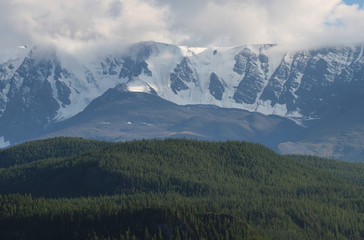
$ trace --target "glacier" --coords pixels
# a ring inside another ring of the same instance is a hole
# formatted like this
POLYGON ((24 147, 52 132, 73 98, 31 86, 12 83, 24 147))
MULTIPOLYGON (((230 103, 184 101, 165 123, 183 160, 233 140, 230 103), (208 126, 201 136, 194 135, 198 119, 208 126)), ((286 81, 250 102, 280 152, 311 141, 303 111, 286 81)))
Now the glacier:
POLYGON ((288 118, 300 123, 306 120, 320 118, 322 111, 333 97, 345 97, 337 86, 342 87, 349 92, 362 87, 363 55, 363 45, 336 47, 288 52, 278 45, 270 44, 221 47, 198 48, 153 42, 143 42, 130 45, 128 49, 124 47, 119 51, 100 53, 84 60, 85 58, 66 53, 56 48, 44 49, 40 46, 22 49, 18 48, 0 53, 0 115, 10 115, 12 102, 27 109, 35 105, 43 105, 42 100, 53 103, 43 107, 50 113, 39 122, 60 121, 71 117, 84 110, 92 100, 100 96, 107 90, 122 84, 130 92, 146 92, 158 95, 162 98, 180 105, 195 104, 215 105, 224 108, 237 108, 268 115, 272 114, 288 118), (41 100, 28 96, 32 94, 44 94, 45 89, 51 89, 51 96, 41 100), (43 86, 43 91, 35 89, 43 86))

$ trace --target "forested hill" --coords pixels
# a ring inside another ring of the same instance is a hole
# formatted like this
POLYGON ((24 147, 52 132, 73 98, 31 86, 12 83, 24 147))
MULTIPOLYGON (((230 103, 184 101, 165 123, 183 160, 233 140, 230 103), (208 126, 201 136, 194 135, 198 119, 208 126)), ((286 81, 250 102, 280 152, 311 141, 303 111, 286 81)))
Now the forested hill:
POLYGON ((80 138, 70 138, 59 137, 50 139, 42 140, 36 140, 21 144, 15 146, 11 148, 3 150, 0 150, 0 168, 4 168, 12 166, 18 164, 22 164, 44 159, 49 158, 56 158, 67 157, 83 153, 92 150, 104 147, 111 144, 110 142, 101 141, 93 140, 88 140, 80 138))
POLYGON ((118 143, 110 143, 71 138, 56 138, 28 143, 0 151, 0 208, 0 235, 7 239, 360 239, 364 238, 364 189, 359 171, 355 179, 348 177, 353 168, 363 169, 363 165, 351 165, 337 172, 334 161, 316 158, 316 164, 297 156, 282 156, 261 145, 244 142, 211 142, 181 139, 147 140, 118 143))
POLYGON ((322 158, 314 156, 296 155, 290 155, 289 157, 314 167, 326 170, 333 174, 337 175, 345 179, 350 182, 364 186, 364 163, 350 163, 326 158, 322 158))

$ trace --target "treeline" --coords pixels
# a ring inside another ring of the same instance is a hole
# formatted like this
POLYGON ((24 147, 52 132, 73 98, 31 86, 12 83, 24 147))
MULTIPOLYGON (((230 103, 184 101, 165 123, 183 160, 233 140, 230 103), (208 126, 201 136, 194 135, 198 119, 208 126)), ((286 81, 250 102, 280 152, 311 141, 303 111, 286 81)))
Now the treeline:
MULTIPOLYGON (((342 171, 338 173, 335 168, 315 166, 298 157, 282 156, 261 145, 244 142, 210 142, 184 139, 146 140, 118 143, 109 143, 67 138, 59 138, 34 142, 36 146, 30 149, 19 146, 1 151, 4 155, 19 156, 21 164, 8 164, 8 167, 0 169, 0 187, 1 199, 0 224, 9 223, 4 230, 10 240, 16 234, 32 239, 53 238, 50 234, 61 231, 68 236, 59 235, 60 239, 163 239, 330 239, 360 239, 364 237, 364 187, 354 183, 347 176, 349 172, 342 171), (32 161, 21 160, 21 156, 27 156, 36 155, 32 161), (45 149, 45 158, 33 149, 45 149), (78 152, 75 141, 82 146, 78 152), (48 152, 62 153, 57 156, 48 152), (53 140, 63 143, 51 144, 53 140), (70 149, 65 151, 57 148, 70 149)), ((10 162, 8 158, 0 161, 10 162)))

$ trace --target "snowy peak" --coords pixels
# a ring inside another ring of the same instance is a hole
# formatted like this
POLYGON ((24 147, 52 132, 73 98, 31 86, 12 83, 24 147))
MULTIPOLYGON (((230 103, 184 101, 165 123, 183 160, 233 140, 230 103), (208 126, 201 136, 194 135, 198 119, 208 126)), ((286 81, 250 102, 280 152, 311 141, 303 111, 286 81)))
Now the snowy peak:
POLYGON ((277 45, 252 45, 233 47, 193 48, 153 42, 144 42, 131 45, 118 51, 89 59, 85 62, 74 56, 68 55, 53 48, 18 48, 0 54, 0 122, 2 126, 0 137, 6 133, 11 134, 11 127, 36 125, 39 129, 53 122, 64 120, 84 110, 91 101, 100 96, 109 89, 121 85, 129 92, 147 92, 178 104, 206 104, 229 108, 237 108, 265 114, 273 114, 293 119, 298 123, 306 120, 326 117, 335 112, 341 111, 354 102, 364 100, 364 67, 363 46, 318 49, 309 51, 289 52, 282 51, 277 45))

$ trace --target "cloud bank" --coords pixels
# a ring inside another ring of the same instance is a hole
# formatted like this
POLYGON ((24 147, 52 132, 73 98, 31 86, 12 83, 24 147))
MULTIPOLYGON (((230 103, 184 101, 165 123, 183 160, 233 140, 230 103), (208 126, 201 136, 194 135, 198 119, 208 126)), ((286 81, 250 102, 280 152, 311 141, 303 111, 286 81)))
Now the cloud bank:
POLYGON ((201 0, 197 1, 191 0, 64 0, 57 1, 47 0, 14 0, 10 1, 0 0, 0 48, 26 44, 54 44, 65 50, 72 51, 82 48, 104 43, 122 44, 143 41, 155 41, 193 46, 226 46, 261 43, 274 43, 298 47, 307 47, 337 44, 343 44, 364 42, 364 9, 358 4, 349 5, 340 0, 201 0))

